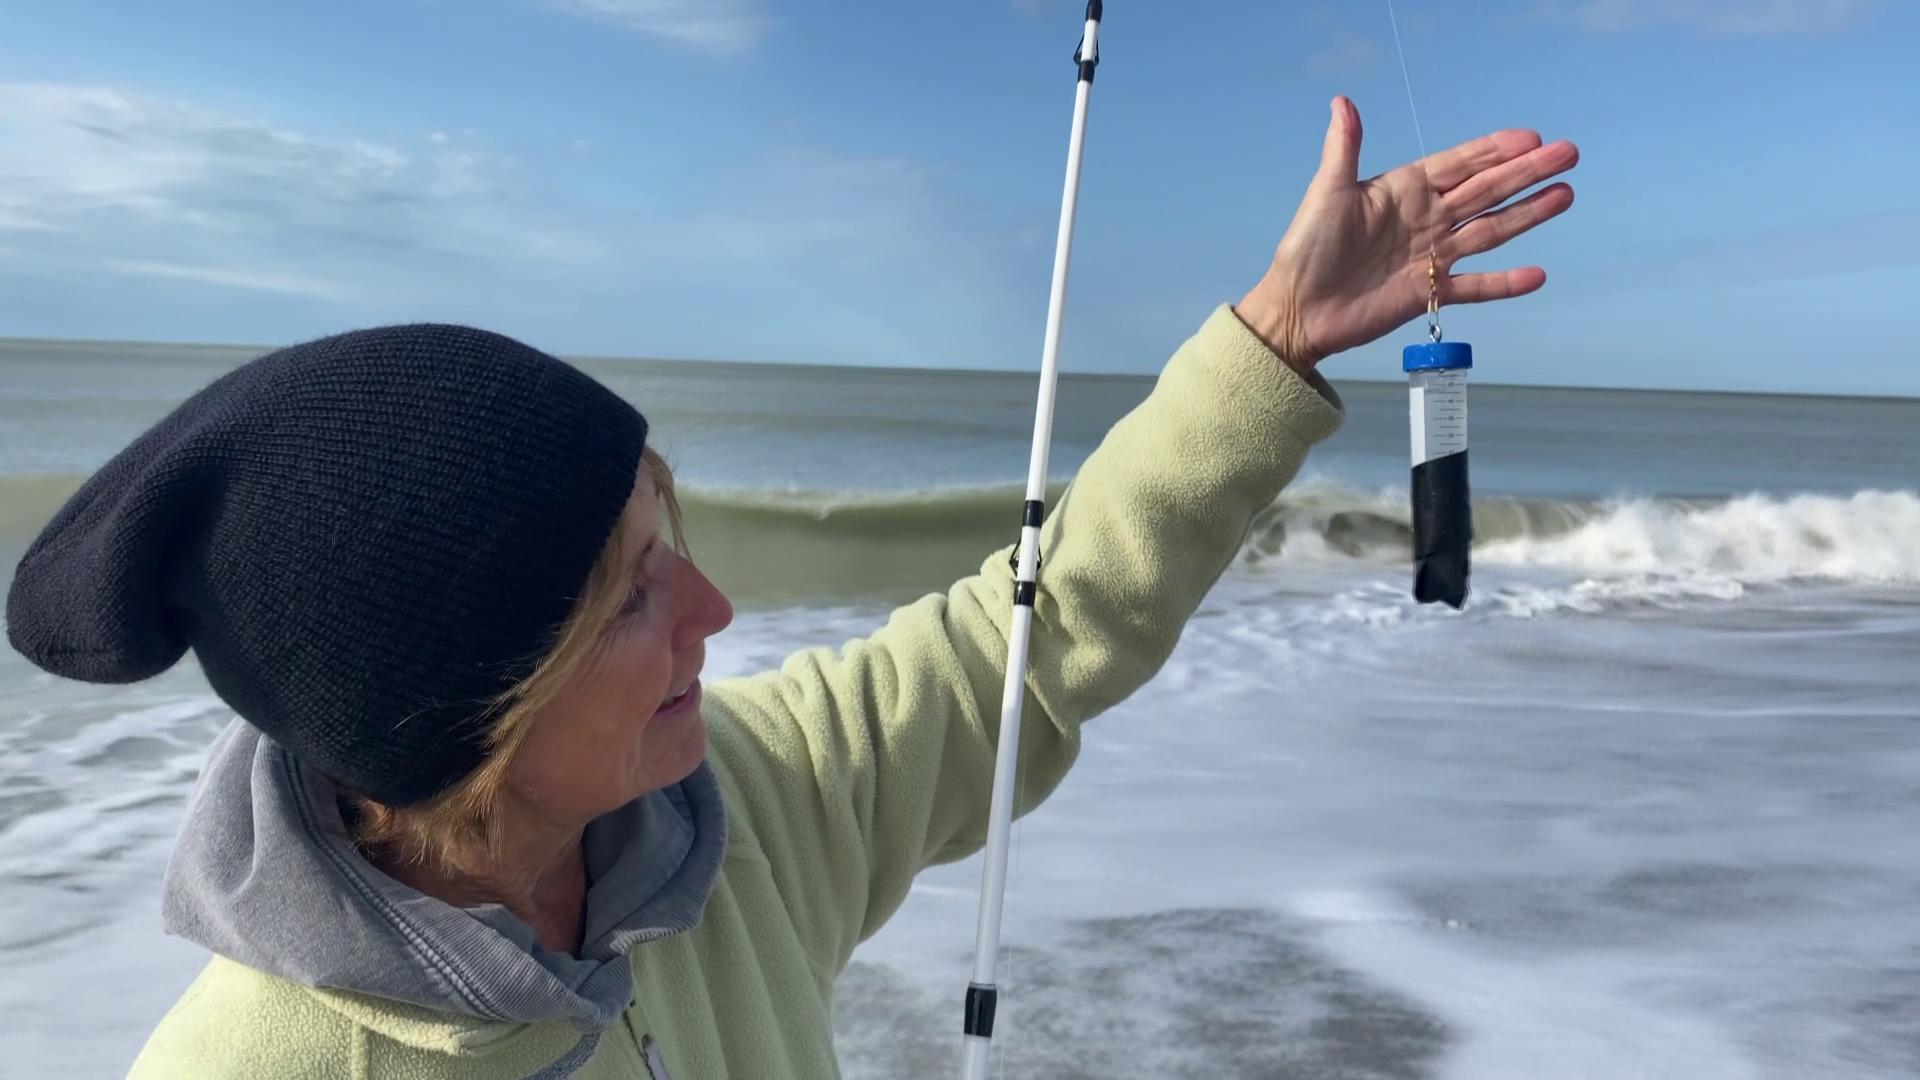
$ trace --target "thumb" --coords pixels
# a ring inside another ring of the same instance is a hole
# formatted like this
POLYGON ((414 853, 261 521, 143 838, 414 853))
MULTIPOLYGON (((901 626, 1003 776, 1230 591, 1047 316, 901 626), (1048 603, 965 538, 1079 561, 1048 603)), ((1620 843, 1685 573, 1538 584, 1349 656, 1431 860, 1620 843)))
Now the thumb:
POLYGON ((1357 183, 1362 131, 1361 121, 1357 109, 1349 99, 1342 95, 1335 98, 1331 103, 1329 124, 1324 141, 1322 158, 1316 178, 1316 184, 1347 187, 1357 183))

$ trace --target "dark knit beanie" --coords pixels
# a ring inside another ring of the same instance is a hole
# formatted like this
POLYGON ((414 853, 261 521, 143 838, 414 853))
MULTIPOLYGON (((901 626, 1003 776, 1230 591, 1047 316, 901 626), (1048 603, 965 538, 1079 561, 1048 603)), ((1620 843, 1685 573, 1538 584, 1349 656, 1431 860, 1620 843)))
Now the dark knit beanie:
POLYGON ((8 639, 30 661, 57 675, 98 683, 130 683, 164 672, 192 647, 214 691, 238 714, 301 759, 348 787, 389 805, 413 804, 448 788, 481 764, 488 704, 530 672, 554 641, 632 493, 648 428, 643 416, 613 392, 566 363, 509 338, 469 328, 428 323, 351 332, 276 351, 227 373, 187 400, 93 475, 52 519, 21 560, 7 603, 8 639))

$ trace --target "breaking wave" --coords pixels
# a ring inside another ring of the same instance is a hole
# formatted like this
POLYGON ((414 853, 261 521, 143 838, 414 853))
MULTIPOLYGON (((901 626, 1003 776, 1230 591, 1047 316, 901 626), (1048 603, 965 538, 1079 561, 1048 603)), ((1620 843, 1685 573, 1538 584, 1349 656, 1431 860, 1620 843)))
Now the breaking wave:
MULTIPOLYGON (((1543 567, 1599 576, 1703 577, 1749 584, 1810 580, 1904 584, 1920 582, 1920 493, 1866 490, 1844 495, 1747 495, 1735 497, 1539 498, 1482 497, 1474 500, 1475 564, 1543 567)), ((694 553, 719 583, 746 598, 876 597, 941 587, 1017 537, 1021 488, 1009 485, 906 492, 790 491, 690 487, 681 494, 694 553)), ((1410 558, 1411 533, 1405 495, 1302 481, 1256 517, 1245 543, 1244 564, 1297 561, 1394 565, 1410 558)), ((0 475, 0 539, 17 552, 82 480, 77 475, 0 475)))

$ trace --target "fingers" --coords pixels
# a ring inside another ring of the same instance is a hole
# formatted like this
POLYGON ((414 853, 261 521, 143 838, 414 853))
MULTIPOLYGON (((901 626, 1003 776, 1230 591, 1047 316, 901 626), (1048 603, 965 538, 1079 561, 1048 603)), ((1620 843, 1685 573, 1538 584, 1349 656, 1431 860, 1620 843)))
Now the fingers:
POLYGON ((1573 188, 1566 183, 1556 183, 1500 210, 1475 217, 1455 229, 1442 243, 1451 260, 1487 252, 1565 212, 1574 202, 1573 188))
POLYGON ((1351 186, 1357 182, 1359 157, 1362 138, 1362 126, 1356 106, 1346 96, 1338 96, 1331 102, 1329 123, 1323 146, 1323 154, 1315 183, 1340 187, 1351 186))
POLYGON ((1442 203, 1449 222, 1464 222, 1504 202, 1524 190, 1574 167, 1579 159, 1578 148, 1563 140, 1540 147, 1476 173, 1443 196, 1442 203))
POLYGON ((1492 133, 1426 157, 1419 162, 1436 192, 1445 193, 1483 171, 1519 157, 1540 147, 1543 141, 1537 132, 1521 129, 1510 129, 1492 133))
POLYGON ((1497 272, 1472 273, 1450 277, 1442 290, 1441 301, 1446 304, 1470 304, 1501 300, 1528 294, 1541 288, 1547 279, 1544 269, 1536 266, 1497 272))

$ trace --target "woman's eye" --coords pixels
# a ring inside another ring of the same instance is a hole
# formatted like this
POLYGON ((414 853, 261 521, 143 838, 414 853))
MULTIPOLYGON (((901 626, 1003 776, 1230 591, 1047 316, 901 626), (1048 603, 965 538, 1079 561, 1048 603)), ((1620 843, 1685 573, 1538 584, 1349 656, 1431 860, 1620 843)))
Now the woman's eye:
POLYGON ((636 583, 632 588, 621 610, 622 614, 634 614, 644 609, 648 598, 647 588, 644 584, 636 583))

